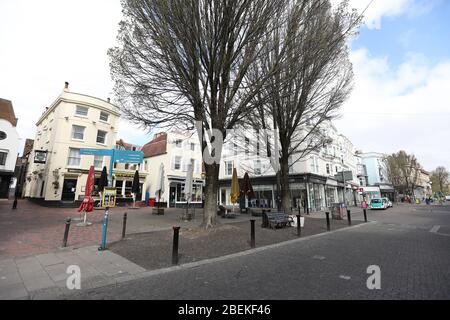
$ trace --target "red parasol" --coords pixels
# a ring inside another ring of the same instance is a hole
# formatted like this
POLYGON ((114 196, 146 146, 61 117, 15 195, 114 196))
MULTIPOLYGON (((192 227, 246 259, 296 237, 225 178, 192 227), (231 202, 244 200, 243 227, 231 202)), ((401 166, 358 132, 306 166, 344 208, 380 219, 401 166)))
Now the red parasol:
POLYGON ((94 201, 92 197, 92 193, 94 189, 94 177, 95 173, 94 166, 91 166, 89 172, 85 189, 85 196, 78 210, 78 212, 84 211, 85 212, 92 212, 93 210, 94 205, 94 201))

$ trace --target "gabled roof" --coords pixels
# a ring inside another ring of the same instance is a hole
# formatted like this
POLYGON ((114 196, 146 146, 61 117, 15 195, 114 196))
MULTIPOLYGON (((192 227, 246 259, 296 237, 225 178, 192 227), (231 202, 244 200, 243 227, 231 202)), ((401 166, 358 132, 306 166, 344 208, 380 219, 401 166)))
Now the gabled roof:
POLYGON ((161 133, 157 135, 156 135, 154 139, 143 146, 142 150, 144 153, 144 158, 147 158, 156 156, 164 154, 167 152, 167 133, 161 133))
POLYGON ((8 100, 0 98, 0 119, 4 119, 11 123, 14 128, 15 126, 16 128, 18 119, 16 118, 12 104, 12 102, 8 100))

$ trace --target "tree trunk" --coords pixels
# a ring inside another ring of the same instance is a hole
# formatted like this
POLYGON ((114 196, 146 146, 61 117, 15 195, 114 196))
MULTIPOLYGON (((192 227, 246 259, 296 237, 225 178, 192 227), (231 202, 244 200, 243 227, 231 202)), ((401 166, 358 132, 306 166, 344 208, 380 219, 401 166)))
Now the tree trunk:
POLYGON ((205 163, 206 184, 204 192, 205 196, 204 213, 203 222, 201 226, 207 229, 214 227, 217 223, 217 204, 218 186, 218 182, 219 168, 220 168, 219 164, 215 164, 209 165, 205 163))
POLYGON ((291 200, 289 184, 289 167, 288 158, 286 157, 281 157, 280 160, 280 166, 281 170, 280 171, 281 191, 281 195, 282 209, 286 214, 290 214, 291 212, 291 200))

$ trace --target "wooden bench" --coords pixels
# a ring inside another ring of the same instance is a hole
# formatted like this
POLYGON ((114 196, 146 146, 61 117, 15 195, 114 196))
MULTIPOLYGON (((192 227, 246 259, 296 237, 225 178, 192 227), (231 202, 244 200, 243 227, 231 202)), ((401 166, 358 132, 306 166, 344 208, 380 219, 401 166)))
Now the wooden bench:
POLYGON ((263 213, 263 227, 278 228, 286 227, 287 226, 291 224, 292 220, 287 214, 279 212, 267 212, 263 213))

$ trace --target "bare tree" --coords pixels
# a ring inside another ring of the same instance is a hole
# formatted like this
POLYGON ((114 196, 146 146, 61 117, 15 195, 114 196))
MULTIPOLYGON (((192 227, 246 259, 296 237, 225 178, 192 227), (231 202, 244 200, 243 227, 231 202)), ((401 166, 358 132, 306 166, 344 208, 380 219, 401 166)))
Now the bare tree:
POLYGON ((414 155, 407 154, 404 150, 395 153, 390 155, 386 157, 385 161, 386 165, 386 169, 389 180, 397 190, 401 193, 413 196, 414 195, 414 191, 418 184, 420 175, 421 168, 420 164, 414 155))
POLYGON ((253 126, 261 129, 274 128, 280 145, 279 152, 273 148, 275 167, 279 162, 279 168, 275 168, 281 188, 281 201, 284 212, 291 211, 291 203, 289 185, 289 167, 312 152, 321 148, 331 141, 326 133, 327 123, 338 115, 338 110, 351 91, 353 75, 348 53, 347 40, 354 35, 361 21, 361 16, 354 11, 349 12, 347 1, 343 1, 338 7, 333 8, 328 0, 319 0, 315 1, 290 1, 282 15, 275 18, 284 22, 267 34, 263 50, 267 50, 267 54, 261 55, 248 76, 251 79, 257 79, 274 70, 274 65, 280 65, 253 100, 258 107, 251 122, 253 126))
POLYGON ((118 35, 119 47, 110 49, 111 67, 112 78, 115 82, 115 93, 124 115, 132 121, 148 129, 177 127, 183 129, 193 130, 196 123, 201 123, 201 128, 197 128, 205 154, 217 160, 213 163, 205 163, 206 182, 205 193, 205 204, 203 225, 207 228, 213 226, 216 222, 219 165, 222 146, 216 143, 218 138, 214 136, 213 129, 218 130, 226 138, 226 129, 231 129, 240 123, 251 111, 250 103, 270 75, 270 71, 263 77, 250 81, 246 76, 258 56, 265 53, 260 49, 265 35, 273 24, 272 16, 277 16, 285 0, 122 0, 124 18, 118 35))
POLYGON ((443 192, 447 192, 448 185, 449 181, 449 177, 450 175, 446 168, 442 166, 438 166, 431 174, 431 179, 433 182, 433 190, 436 191, 443 192), (439 189, 435 188, 439 186, 439 189))

